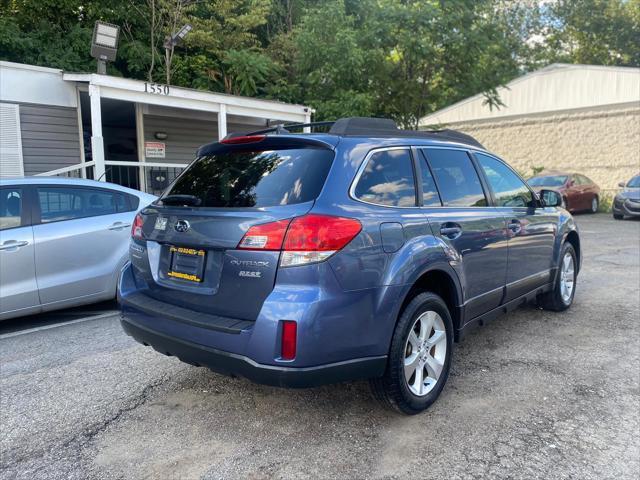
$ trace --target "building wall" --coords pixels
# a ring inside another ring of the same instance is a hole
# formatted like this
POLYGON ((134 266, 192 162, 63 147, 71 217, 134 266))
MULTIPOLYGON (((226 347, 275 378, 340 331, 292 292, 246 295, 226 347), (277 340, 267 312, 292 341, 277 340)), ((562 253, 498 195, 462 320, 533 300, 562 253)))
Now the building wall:
POLYGON ((76 164, 81 163, 78 118, 76 108, 27 104, 19 104, 20 116, 24 171, 25 175, 32 175, 76 164))
POLYGON ((618 182, 626 180, 640 171, 640 104, 622 108, 616 107, 566 113, 562 112, 494 121, 480 121, 452 124, 447 126, 475 136, 488 150, 500 156, 526 177, 532 175, 532 167, 543 167, 548 170, 566 170, 582 173, 594 180, 601 188, 610 192, 616 191, 618 182))
MULTIPOLYGON (((194 159, 197 150, 201 146, 218 140, 217 121, 187 118, 181 118, 173 116, 144 115, 144 141, 164 142, 166 147, 166 159, 160 159, 148 158, 149 162, 188 163, 194 159), (158 140, 154 137, 156 132, 163 132, 167 134, 167 140, 158 140)), ((242 131, 264 128, 263 127, 227 122, 227 132, 242 131)))

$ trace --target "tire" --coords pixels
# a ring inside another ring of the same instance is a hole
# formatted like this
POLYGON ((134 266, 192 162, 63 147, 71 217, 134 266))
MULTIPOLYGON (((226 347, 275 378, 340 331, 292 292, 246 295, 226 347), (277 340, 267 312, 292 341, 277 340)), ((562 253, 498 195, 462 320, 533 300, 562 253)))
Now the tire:
POLYGON ((599 200, 597 196, 594 196, 592 200, 591 205, 590 212, 594 214, 598 212, 599 204, 599 200))
POLYGON ((569 242, 565 242, 562 248, 559 264, 556 273, 552 290, 542 295, 541 300, 541 306, 545 309, 555 311, 562 311, 566 310, 572 305, 575 294, 577 277, 577 259, 574 247, 569 242), (563 280, 563 275, 570 275, 572 281, 570 291, 567 296, 568 277, 563 280), (567 255, 570 259, 572 268, 566 269, 565 263, 567 255))
POLYGON ((429 292, 416 295, 403 310, 393 333, 386 370, 382 377, 371 379, 370 384, 374 397, 385 407, 407 415, 413 415, 422 412, 435 402, 444 387, 448 377, 451 361, 453 341, 453 325, 450 313, 445 303, 439 296, 429 292), (411 366, 405 367, 405 360, 412 361, 415 370, 407 381, 404 370, 411 370, 411 366), (417 376, 419 371, 421 377, 426 373, 428 378, 421 382, 417 376), (420 336, 420 327, 429 332, 420 336), (434 366, 441 369, 439 375, 435 374, 434 366), (415 348, 416 342, 421 342, 420 347, 415 348), (413 331, 413 341, 408 338, 413 331), (422 389, 418 395, 416 389, 422 389), (432 319, 433 325, 429 326, 432 319))
POLYGON ((625 215, 613 213, 613 218, 617 220, 623 220, 624 216, 625 215))

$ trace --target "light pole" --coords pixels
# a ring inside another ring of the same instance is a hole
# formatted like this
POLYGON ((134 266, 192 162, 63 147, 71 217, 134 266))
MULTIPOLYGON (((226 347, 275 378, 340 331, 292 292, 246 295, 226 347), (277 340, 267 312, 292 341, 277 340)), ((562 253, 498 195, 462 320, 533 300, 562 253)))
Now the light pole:
POLYGON ((96 21, 95 23, 91 47, 91 56, 97 59, 97 72, 102 75, 106 75, 106 62, 115 60, 117 51, 119 32, 119 26, 100 21, 96 21))
POLYGON ((167 85, 170 85, 170 69, 174 48, 182 42, 186 36, 193 28, 190 24, 185 24, 178 32, 167 36, 164 43, 165 53, 166 77, 166 81, 167 85))

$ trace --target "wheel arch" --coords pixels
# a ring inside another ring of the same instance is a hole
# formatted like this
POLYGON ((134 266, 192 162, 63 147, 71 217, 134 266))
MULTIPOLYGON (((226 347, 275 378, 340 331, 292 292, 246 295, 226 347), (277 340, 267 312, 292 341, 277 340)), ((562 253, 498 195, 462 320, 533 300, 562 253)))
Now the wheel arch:
POLYGON ((462 291, 456 274, 443 266, 437 266, 422 273, 410 286, 403 297, 397 312, 396 324, 402 312, 408 303, 420 292, 428 291, 436 294, 441 297, 447 306, 451 315, 454 328, 454 340, 458 342, 459 336, 459 332, 462 322, 462 291))
POLYGON ((582 255, 579 235, 575 230, 571 230, 566 234, 565 242, 570 243, 573 247, 575 251, 577 259, 577 266, 579 272, 582 260, 582 255))

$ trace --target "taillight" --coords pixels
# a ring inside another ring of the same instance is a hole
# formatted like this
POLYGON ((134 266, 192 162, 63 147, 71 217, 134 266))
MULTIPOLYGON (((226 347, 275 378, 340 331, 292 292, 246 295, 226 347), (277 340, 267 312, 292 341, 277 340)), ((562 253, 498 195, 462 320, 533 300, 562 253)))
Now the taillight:
POLYGON ((336 252, 346 246, 361 230, 361 223, 357 220, 349 218, 312 214, 293 219, 287 232, 283 247, 283 253, 280 260, 280 265, 284 267, 320 262, 327 259, 336 252))
POLYGON ((261 250, 283 250, 280 260, 280 266, 286 267, 320 262, 327 259, 336 252, 345 247, 361 230, 361 225, 359 221, 354 219, 341 217, 313 214, 309 214, 289 220, 285 220, 252 226, 247 232, 238 245, 238 249, 261 250))
POLYGON ((280 250, 290 221, 289 219, 259 225, 255 225, 249 228, 237 247, 238 249, 255 250, 280 250))
POLYGON ((297 322, 287 320, 282 322, 281 354, 281 359, 286 360, 292 360, 296 357, 297 335, 297 322))
POLYGON ((131 236, 136 239, 143 239, 143 232, 142 228, 144 223, 142 215, 139 212, 135 217, 133 222, 132 225, 131 232, 131 236))

